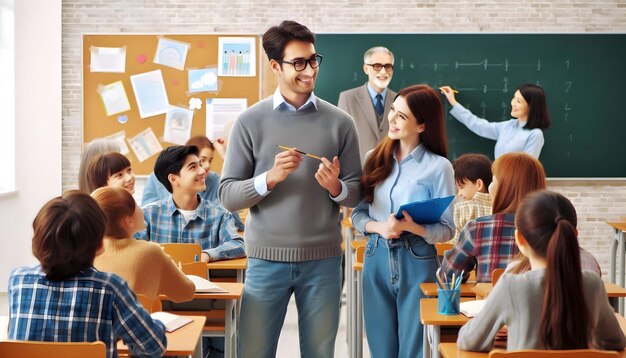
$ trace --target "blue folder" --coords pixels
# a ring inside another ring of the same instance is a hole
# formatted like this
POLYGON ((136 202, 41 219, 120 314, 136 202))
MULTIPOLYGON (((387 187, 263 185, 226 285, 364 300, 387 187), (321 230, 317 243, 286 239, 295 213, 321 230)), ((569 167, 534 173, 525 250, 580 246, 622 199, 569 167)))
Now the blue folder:
POLYGON ((454 196, 445 197, 432 199, 405 204, 401 206, 395 216, 397 219, 401 219, 405 216, 402 213, 403 210, 407 211, 413 220, 415 222, 419 224, 430 224, 439 222, 441 216, 453 200, 454 196))

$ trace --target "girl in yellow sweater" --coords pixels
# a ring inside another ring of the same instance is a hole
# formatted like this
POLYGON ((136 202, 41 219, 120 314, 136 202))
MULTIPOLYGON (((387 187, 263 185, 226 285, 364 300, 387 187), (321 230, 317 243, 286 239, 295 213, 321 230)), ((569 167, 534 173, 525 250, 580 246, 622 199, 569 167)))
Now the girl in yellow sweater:
POLYGON ((172 260, 169 255, 165 254, 158 244, 132 238, 133 234, 145 228, 143 210, 137 205, 129 192, 121 188, 113 187, 103 187, 94 191, 91 195, 98 203, 107 217, 105 235, 103 240, 104 252, 95 258, 94 265, 100 271, 115 273, 124 279, 135 293, 144 295, 153 300, 160 294, 165 294, 172 302, 184 302, 192 299, 195 291, 195 286, 178 268, 172 260))

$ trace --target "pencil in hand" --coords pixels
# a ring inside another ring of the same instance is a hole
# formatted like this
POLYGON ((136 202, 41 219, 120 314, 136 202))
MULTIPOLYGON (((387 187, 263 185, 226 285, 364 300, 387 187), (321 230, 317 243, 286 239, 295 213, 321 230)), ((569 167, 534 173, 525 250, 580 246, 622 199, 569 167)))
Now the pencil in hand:
MULTIPOLYGON (((322 159, 318 156, 317 156, 310 154, 304 152, 299 150, 297 150, 295 151, 303 155, 316 159, 320 160, 322 159)), ((285 150, 291 150, 294 148, 290 148, 285 146, 279 145, 275 145, 279 148, 285 150)))

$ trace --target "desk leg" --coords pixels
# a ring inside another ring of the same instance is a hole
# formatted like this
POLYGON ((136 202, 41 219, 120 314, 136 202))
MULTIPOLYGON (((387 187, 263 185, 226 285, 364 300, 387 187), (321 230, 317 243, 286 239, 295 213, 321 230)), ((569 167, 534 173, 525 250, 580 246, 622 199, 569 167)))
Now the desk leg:
POLYGON ((352 232, 351 228, 344 228, 345 248, 345 259, 344 276, 346 284, 346 311, 347 319, 346 336, 349 349, 349 356, 353 358, 355 357, 355 353, 353 343, 353 332, 354 328, 353 323, 353 311, 354 307, 353 298, 353 284, 354 286, 353 277, 352 257, 353 257, 351 244, 352 240, 352 232))
POLYGON ((429 335, 429 331, 431 327, 430 325, 424 325, 423 334, 423 357, 426 358, 430 358, 431 354, 430 344, 429 335))
POLYGON ((202 334, 199 338, 196 346, 192 356, 189 357, 196 358, 203 358, 202 355, 202 347, 203 337, 202 334))
POLYGON ((224 358, 236 358, 236 334, 237 314, 235 310, 236 300, 226 300, 225 315, 225 341, 224 358))
MULTIPOLYGON (((619 238, 619 250, 620 254, 619 271, 619 284, 622 288, 626 286, 625 277, 626 254, 625 239, 626 233, 620 230, 621 231, 615 230, 619 238)), ((624 316, 624 298, 619 298, 619 311, 620 315, 624 316)))
POLYGON ((364 334, 363 325, 363 304, 362 281, 362 275, 361 271, 356 271, 356 280, 355 284, 356 288, 356 315, 355 319, 356 323, 355 335, 356 351, 356 358, 362 358, 363 352, 363 332, 364 334))
POLYGON ((433 335, 432 336, 432 340, 433 344, 432 346, 431 357, 434 358, 439 358, 440 355, 438 350, 438 346, 440 342, 440 326, 436 325, 433 325, 432 328, 433 335))
POLYGON ((618 232, 614 229, 611 248, 610 267, 610 271, 609 282, 612 283, 616 283, 616 265, 618 245, 619 241, 618 232))

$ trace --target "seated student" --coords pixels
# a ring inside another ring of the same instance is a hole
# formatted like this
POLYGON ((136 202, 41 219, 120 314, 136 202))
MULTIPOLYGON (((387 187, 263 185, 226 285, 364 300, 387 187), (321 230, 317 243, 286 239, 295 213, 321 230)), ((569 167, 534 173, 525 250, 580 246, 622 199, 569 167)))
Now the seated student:
MULTIPOLYGON (((602 274, 600 266, 595 257, 590 253, 581 247, 580 246, 580 251, 581 269, 595 272, 599 277, 602 277, 602 274)), ((514 261, 510 262, 505 269, 505 273, 518 274, 526 272, 531 269, 530 262, 523 254, 519 253, 514 261)), ((574 220, 573 224, 576 226, 576 222, 574 220)))
POLYGON ((94 200, 88 195, 78 191, 69 191, 51 200, 40 210, 33 223, 34 235, 32 241, 33 254, 41 263, 37 265, 17 268, 11 274, 8 287, 9 327, 8 338, 14 340, 61 342, 88 342, 103 341, 106 345, 108 358, 117 357, 117 342, 120 337, 129 348, 132 355, 151 357, 162 357, 166 348, 166 338, 163 324, 152 319, 142 307, 125 281, 115 274, 100 272, 93 267, 94 256, 102 250, 102 240, 105 229, 105 215, 94 200))
MULTIPOLYGON (((190 146, 192 145, 198 147, 200 164, 207 173, 205 181, 206 189, 199 193, 205 200, 216 203, 221 204, 218 197, 218 190, 220 178, 219 174, 209 170, 213 161, 216 150, 221 157, 224 158, 225 142, 221 137, 212 142, 206 136, 196 136, 191 138, 187 141, 186 145, 190 146)), ((157 179, 154 172, 149 175, 144 188, 141 201, 141 206, 144 207, 149 204, 167 198, 170 194, 166 188, 157 179)), ((236 227, 240 230, 244 230, 244 225, 240 218, 238 213, 232 213, 236 223, 236 227)))
POLYGON ((514 241, 514 217, 519 204, 529 193, 546 188, 545 173, 541 164, 538 160, 527 154, 519 152, 505 154, 495 160, 492 166, 493 176, 489 191, 493 199, 492 215, 480 217, 474 220, 469 221, 462 231, 457 242, 452 249, 445 252, 441 269, 449 278, 454 273, 459 274, 464 270, 466 279, 473 269, 477 266, 476 281, 481 282, 491 282, 491 272, 497 268, 505 268, 518 251, 514 241))
POLYGON ((198 194, 206 189, 205 182, 206 172, 199 163, 199 149, 195 146, 171 146, 161 152, 156 161, 154 168, 155 175, 160 182, 171 194, 167 198, 147 205, 144 209, 144 216, 147 228, 134 236, 149 241, 161 243, 199 243, 203 250, 201 261, 207 262, 211 261, 244 257, 245 253, 243 239, 236 231, 232 214, 219 206, 213 205, 198 194))
POLYGON ((455 243, 458 239, 460 233, 467 223, 469 221, 482 216, 491 215, 491 198, 488 192, 488 188, 492 180, 491 166, 492 164, 487 156, 480 154, 464 154, 454 161, 453 166, 455 181, 458 191, 458 195, 463 201, 457 202, 454 207, 455 236, 450 243, 455 243))
POLYGON ((461 328, 457 342, 459 348, 466 350, 487 351, 491 349, 496 332, 505 324, 508 328, 507 350, 538 349, 565 350, 590 348, 612 350, 623 350, 626 345, 626 339, 607 300, 607 295, 602 281, 594 272, 581 270, 580 253, 575 225, 576 212, 572 204, 563 196, 553 192, 543 191, 530 194, 520 205, 516 215, 516 227, 515 238, 521 252, 529 259, 532 270, 519 275, 503 275, 487 298, 485 309, 461 328))
POLYGON ((78 186, 80 191, 89 194, 92 192, 87 190, 87 182, 86 175, 87 167, 91 160, 98 155, 110 152, 119 152, 119 147, 117 143, 109 139, 97 138, 88 143, 82 151, 78 175, 78 186))
POLYGON ((175 264, 169 255, 165 254, 159 245, 141 240, 136 240, 131 237, 134 233, 145 229, 144 214, 129 192, 121 188, 109 187, 102 187, 94 191, 91 195, 97 202, 105 214, 107 219, 104 240, 103 238, 104 252, 96 257, 93 265, 101 271, 114 273, 125 279, 135 293, 146 295, 149 299, 154 299, 160 294, 166 295, 171 301, 178 302, 190 301, 194 297, 195 286, 175 264))
POLYGON ((132 195, 135 191, 135 175, 132 170, 130 163, 127 157, 120 153, 116 152, 110 152, 94 157, 87 167, 86 173, 87 189, 90 193, 98 188, 108 186, 119 187, 125 189, 132 195))

